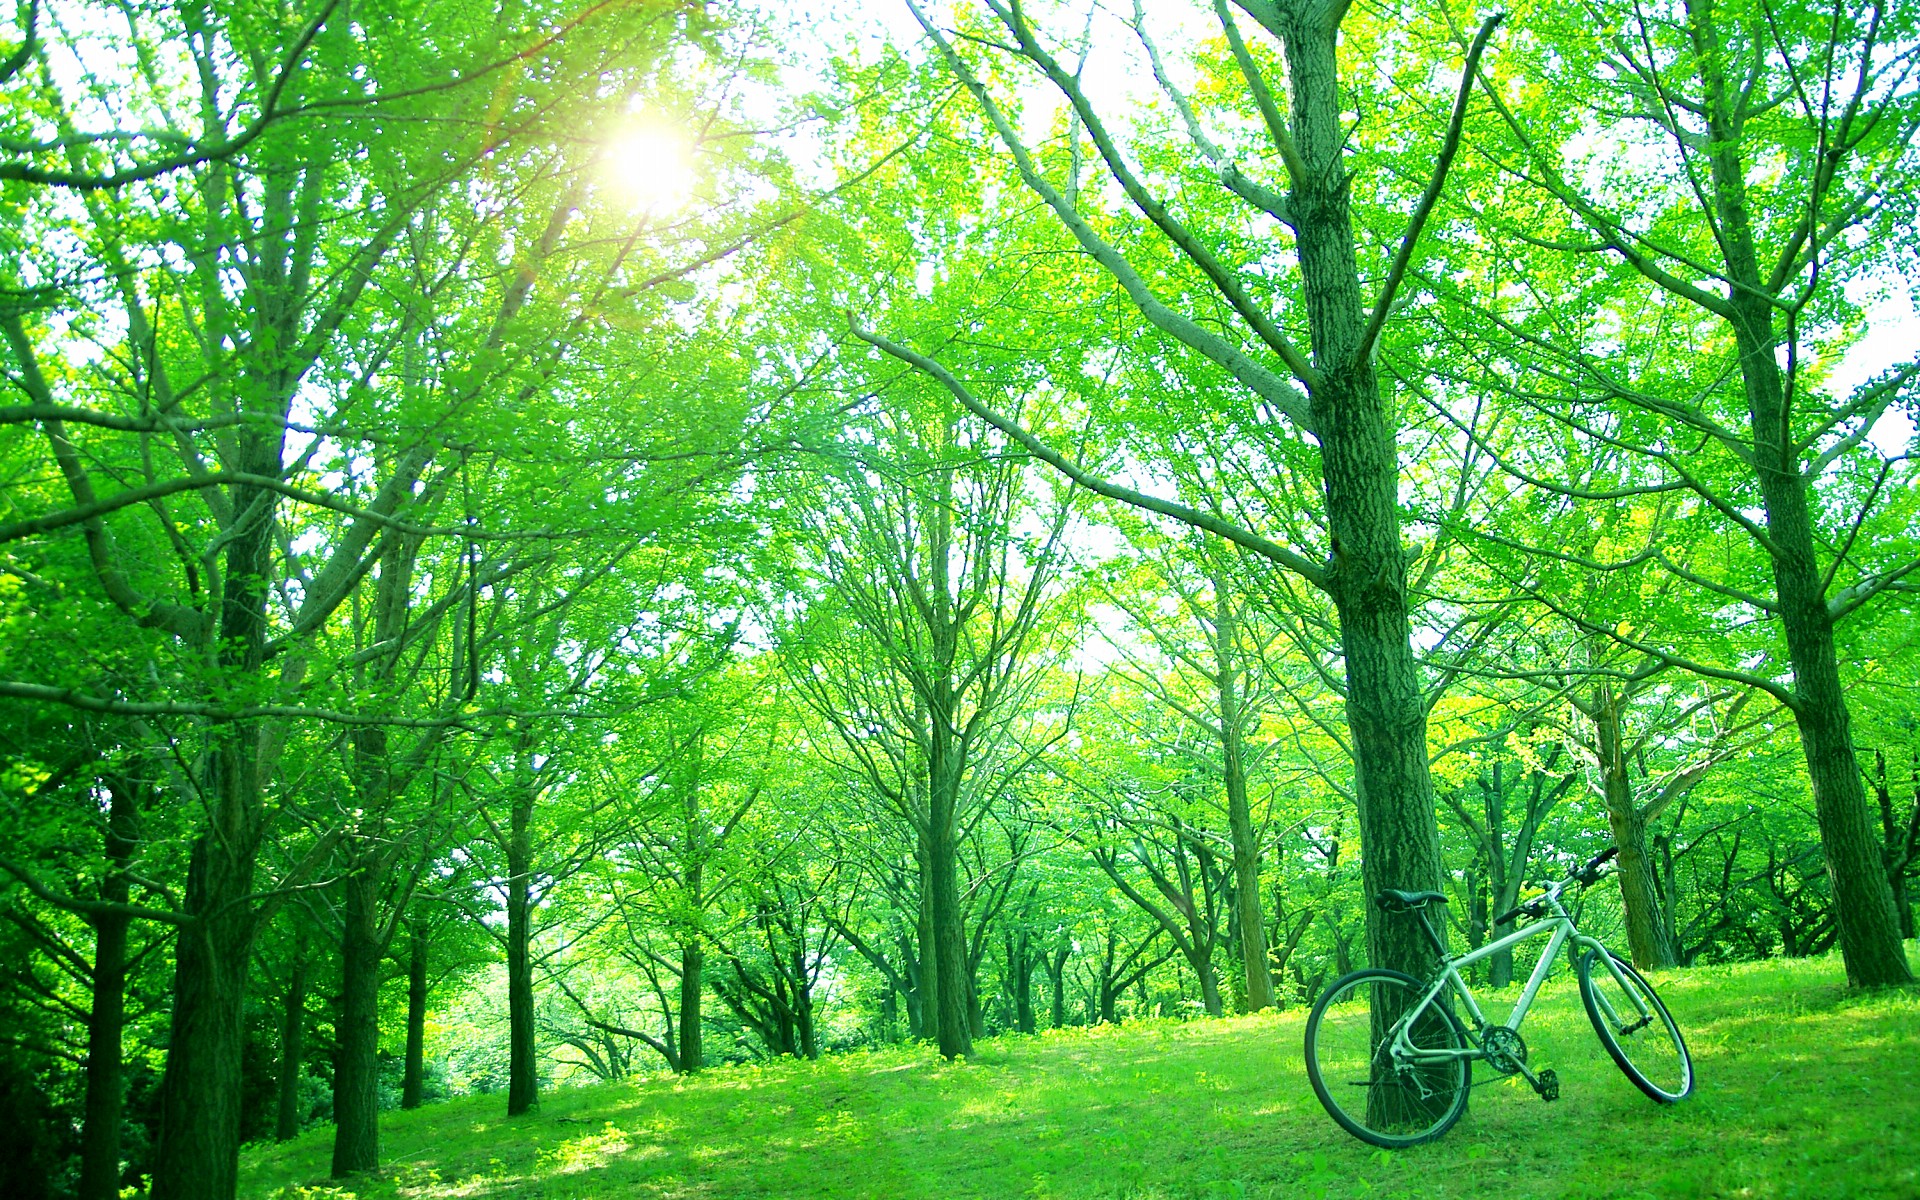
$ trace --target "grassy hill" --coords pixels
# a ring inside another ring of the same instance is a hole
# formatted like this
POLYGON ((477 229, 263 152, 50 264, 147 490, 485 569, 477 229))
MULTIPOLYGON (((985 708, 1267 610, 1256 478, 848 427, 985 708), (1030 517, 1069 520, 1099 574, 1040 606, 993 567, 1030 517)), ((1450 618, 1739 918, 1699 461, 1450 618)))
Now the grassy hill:
POLYGON ((1353 1141, 1324 1116, 1300 1066, 1304 1011, 1194 1023, 1149 1022, 983 1042, 975 1059, 950 1065, 918 1047, 712 1072, 700 1077, 567 1090, 546 1097, 537 1116, 506 1121, 501 1096, 476 1097, 383 1117, 383 1170, 336 1186, 326 1181, 330 1128, 245 1154, 241 1195, 252 1200, 303 1197, 687 1197, 1167 1198, 1620 1197, 1920 1197, 1920 993, 1845 994, 1837 958, 1670 972, 1657 983, 1690 1039, 1701 1084, 1693 1100, 1665 1110, 1644 1099, 1599 1051, 1569 981, 1550 985, 1524 1027, 1535 1065, 1557 1067, 1564 1097, 1550 1106, 1507 1079, 1478 1088, 1466 1118, 1438 1144, 1392 1154, 1353 1141))

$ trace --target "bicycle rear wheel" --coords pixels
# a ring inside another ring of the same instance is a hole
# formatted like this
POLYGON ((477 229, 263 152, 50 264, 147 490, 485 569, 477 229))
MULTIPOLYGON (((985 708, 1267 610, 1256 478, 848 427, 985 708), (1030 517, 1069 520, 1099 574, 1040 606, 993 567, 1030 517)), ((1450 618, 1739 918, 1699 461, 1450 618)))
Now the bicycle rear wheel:
POLYGON ((1650 1098, 1665 1105, 1677 1102, 1690 1094, 1695 1083, 1690 1055, 1676 1023, 1649 983, 1628 963, 1608 954, 1614 970, 1608 970, 1598 951, 1588 949, 1577 966, 1581 997, 1598 1038, 1623 1073, 1650 1098))
MULTIPOLYGON (((1365 969, 1338 979, 1316 1002, 1306 1025, 1305 1053, 1308 1076, 1318 1098, 1332 1118, 1352 1135, 1373 1145, 1389 1148, 1411 1147, 1438 1138, 1459 1119, 1467 1105, 1471 1080, 1470 1062, 1465 1056, 1417 1062, 1396 1062, 1390 1051, 1390 1031, 1427 989, 1411 976, 1384 969, 1365 969)), ((1437 1003, 1421 1013, 1407 1033, 1415 1050, 1464 1051, 1469 1045, 1465 1030, 1449 1011, 1437 1003)))

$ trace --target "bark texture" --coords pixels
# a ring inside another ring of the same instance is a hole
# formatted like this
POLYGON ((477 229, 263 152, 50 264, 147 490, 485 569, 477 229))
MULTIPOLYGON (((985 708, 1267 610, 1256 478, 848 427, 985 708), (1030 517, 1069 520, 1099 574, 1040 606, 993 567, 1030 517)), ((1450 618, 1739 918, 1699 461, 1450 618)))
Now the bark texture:
MULTIPOLYGON (((1274 7, 1288 70, 1293 136, 1304 170, 1291 181, 1290 193, 1312 352, 1319 379, 1309 390, 1318 436, 1332 552, 1329 590, 1337 611, 1347 679, 1346 711, 1355 760, 1365 887, 1368 898, 1387 888, 1438 890, 1442 875, 1434 794, 1428 768, 1426 708, 1410 638, 1406 567, 1400 536, 1397 445, 1373 365, 1361 350, 1368 317, 1356 261, 1337 57, 1340 5, 1300 3, 1274 7)), ((1369 961, 1424 978, 1436 964, 1435 952, 1412 922, 1368 909, 1369 961)))
POLYGON ((679 1016, 679 1046, 676 1070, 682 1073, 695 1073, 703 1067, 702 1028, 702 998, 703 994, 704 950, 697 937, 691 937, 683 944, 681 958, 679 1016))
POLYGON ((1644 972, 1675 966, 1677 959, 1668 935, 1648 843, 1646 815, 1634 797, 1621 727, 1619 698, 1610 688, 1601 687, 1593 710, 1602 787, 1610 829, 1618 852, 1618 878, 1633 965, 1644 972))

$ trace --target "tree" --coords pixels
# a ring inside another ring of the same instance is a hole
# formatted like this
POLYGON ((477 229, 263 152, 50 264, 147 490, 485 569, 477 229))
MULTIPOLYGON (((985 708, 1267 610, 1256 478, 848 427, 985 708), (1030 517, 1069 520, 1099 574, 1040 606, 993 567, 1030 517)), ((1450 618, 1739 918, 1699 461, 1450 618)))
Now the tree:
POLYGON ((1123 594, 1108 587, 1102 597, 1127 613, 1135 628, 1146 635, 1166 670, 1155 670, 1156 664, 1137 663, 1133 682, 1154 694, 1161 704, 1191 721, 1218 747, 1218 765, 1234 879, 1231 922, 1237 937, 1243 982, 1241 1002, 1247 1012, 1272 1006, 1274 997, 1261 896, 1260 863, 1265 821, 1256 822, 1249 794, 1249 777, 1257 770, 1264 747, 1255 738, 1268 697, 1263 660, 1277 638, 1263 627, 1238 576, 1238 566, 1218 543, 1198 539, 1186 546, 1136 533, 1135 546, 1144 543, 1151 574, 1123 594), (1159 595, 1177 597, 1176 624, 1156 612, 1159 595), (1205 690, 1196 696, 1187 685, 1196 677, 1205 690))
POLYGON ((922 997, 933 1001, 933 1027, 942 1053, 952 1058, 970 1052, 974 982, 962 905, 961 845, 968 831, 1030 756, 1012 742, 1012 730, 1036 682, 1061 560, 1066 501, 1040 494, 1023 462, 1003 457, 997 435, 971 431, 941 394, 929 396, 909 383, 889 389, 895 405, 862 423, 870 451, 849 444, 823 460, 824 501, 796 510, 807 553, 829 589, 792 637, 795 685, 838 736, 850 765, 875 798, 913 831, 924 915, 919 958, 922 997), (846 653, 857 638, 860 657, 846 653))
MULTIPOLYGON (((1221 516, 1104 481, 981 401, 962 380, 931 358, 879 334, 861 333, 870 343, 941 382, 962 405, 1083 486, 1226 538, 1303 577, 1330 596, 1339 616, 1368 888, 1432 888, 1441 876, 1420 682, 1410 639, 1405 551, 1400 538, 1398 450, 1376 369, 1376 351, 1454 155, 1475 69, 1498 17, 1488 20, 1467 51, 1464 82, 1430 176, 1383 267, 1384 284, 1369 303, 1363 294, 1338 46, 1349 6, 1328 0, 1244 1, 1238 6, 1278 43, 1285 62, 1289 111, 1282 114, 1262 48, 1247 42, 1224 0, 1213 8, 1233 58, 1223 70, 1262 117, 1265 151, 1279 155, 1288 185, 1284 195, 1248 175, 1169 76, 1136 8, 1134 22, 1155 74, 1186 128, 1196 169, 1247 205, 1242 213, 1287 229, 1292 237, 1292 311, 1308 328, 1308 350, 1297 347, 1255 285, 1249 266, 1233 262, 1198 213, 1185 215, 1136 163, 1147 151, 1128 152, 1082 86, 1082 71, 1061 61, 1021 4, 986 0, 994 35, 978 40, 1001 48, 1006 62, 1033 70, 1059 93, 1071 112, 1069 173, 1064 185, 1031 153, 979 72, 917 5, 913 8, 950 72, 966 88, 1014 159, 1021 178, 1153 327, 1235 380, 1222 393, 1252 398, 1254 408, 1318 443, 1328 540, 1320 556, 1283 546, 1221 516), (1120 226, 1145 244, 1137 251, 1099 228, 1118 219, 1095 211, 1078 187, 1082 132, 1138 218, 1120 226)), ((1432 965, 1434 951, 1404 922, 1369 921, 1373 962, 1419 971, 1432 965)))
MULTIPOLYGON (((1844 345, 1848 306, 1841 285, 1874 269, 1871 251, 1906 227, 1914 136, 1911 12, 1900 6, 1793 6, 1695 1, 1652 7, 1597 7, 1565 36, 1541 39, 1555 58, 1503 57, 1501 74, 1538 84, 1510 92, 1490 78, 1485 92, 1500 121, 1475 144, 1497 159, 1507 180, 1559 210, 1548 226, 1532 208, 1516 230, 1512 216, 1488 221, 1504 243, 1573 259, 1550 270, 1588 305, 1595 276, 1608 278, 1602 312, 1633 306, 1700 333, 1702 348, 1639 382, 1618 370, 1618 324, 1528 289, 1540 316, 1495 315, 1514 355, 1566 389, 1562 402, 1542 407, 1577 435, 1637 454, 1649 467, 1645 491, 1690 492, 1700 514, 1738 531, 1764 567, 1757 577, 1710 562, 1703 571, 1653 552, 1647 562, 1687 582, 1707 603, 1767 616, 1784 642, 1791 683, 1672 649, 1655 636, 1619 636, 1621 643, 1670 664, 1766 690, 1794 715, 1804 747, 1850 982, 1863 987, 1911 980, 1855 757, 1835 627, 1880 595, 1909 588, 1920 561, 1903 537, 1876 538, 1875 527, 1913 468, 1904 456, 1880 457, 1867 436, 1916 374, 1910 362, 1842 398, 1823 389, 1813 360, 1844 345), (1570 135, 1597 116, 1616 176, 1591 187, 1562 155, 1570 135), (1592 404, 1633 415, 1615 432, 1592 404), (1629 168, 1618 151, 1629 145, 1638 156, 1629 168), (1845 517, 1822 501, 1846 499, 1845 517), (1651 290, 1626 291, 1627 276, 1651 290)), ((1575 499, 1593 498, 1545 480, 1538 485, 1575 499)))

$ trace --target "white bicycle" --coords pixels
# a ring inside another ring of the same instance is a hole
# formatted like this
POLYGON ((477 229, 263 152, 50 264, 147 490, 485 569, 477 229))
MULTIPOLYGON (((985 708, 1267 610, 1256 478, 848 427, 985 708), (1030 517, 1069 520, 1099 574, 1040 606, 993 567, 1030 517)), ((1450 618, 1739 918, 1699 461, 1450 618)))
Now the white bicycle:
POLYGON ((1317 1097, 1336 1122, 1364 1142, 1387 1148, 1409 1147, 1439 1138, 1459 1119, 1468 1104, 1473 1060, 1485 1061, 1500 1076, 1522 1075, 1548 1102, 1558 1098, 1559 1084, 1553 1070, 1531 1071, 1519 1028, 1561 950, 1570 942, 1583 949, 1576 966, 1581 997, 1599 1040, 1626 1077, 1657 1103, 1672 1104, 1690 1095, 1695 1081, 1690 1055, 1678 1026, 1645 978, 1596 939, 1579 932, 1560 898, 1567 887, 1592 885, 1616 851, 1612 847, 1564 880, 1547 886, 1544 893, 1496 919, 1495 925, 1524 916, 1542 919, 1468 953, 1448 956, 1427 919, 1425 907, 1448 899, 1442 892, 1383 891, 1374 901, 1386 913, 1412 913, 1442 957, 1437 974, 1425 982, 1398 971, 1369 967, 1336 980, 1314 1005, 1305 1029, 1306 1068, 1317 1097), (1491 1024, 1462 977, 1463 968, 1540 935, 1550 939, 1505 1024, 1491 1024), (1469 1020, 1464 1022, 1450 1004, 1455 995, 1469 1020))

